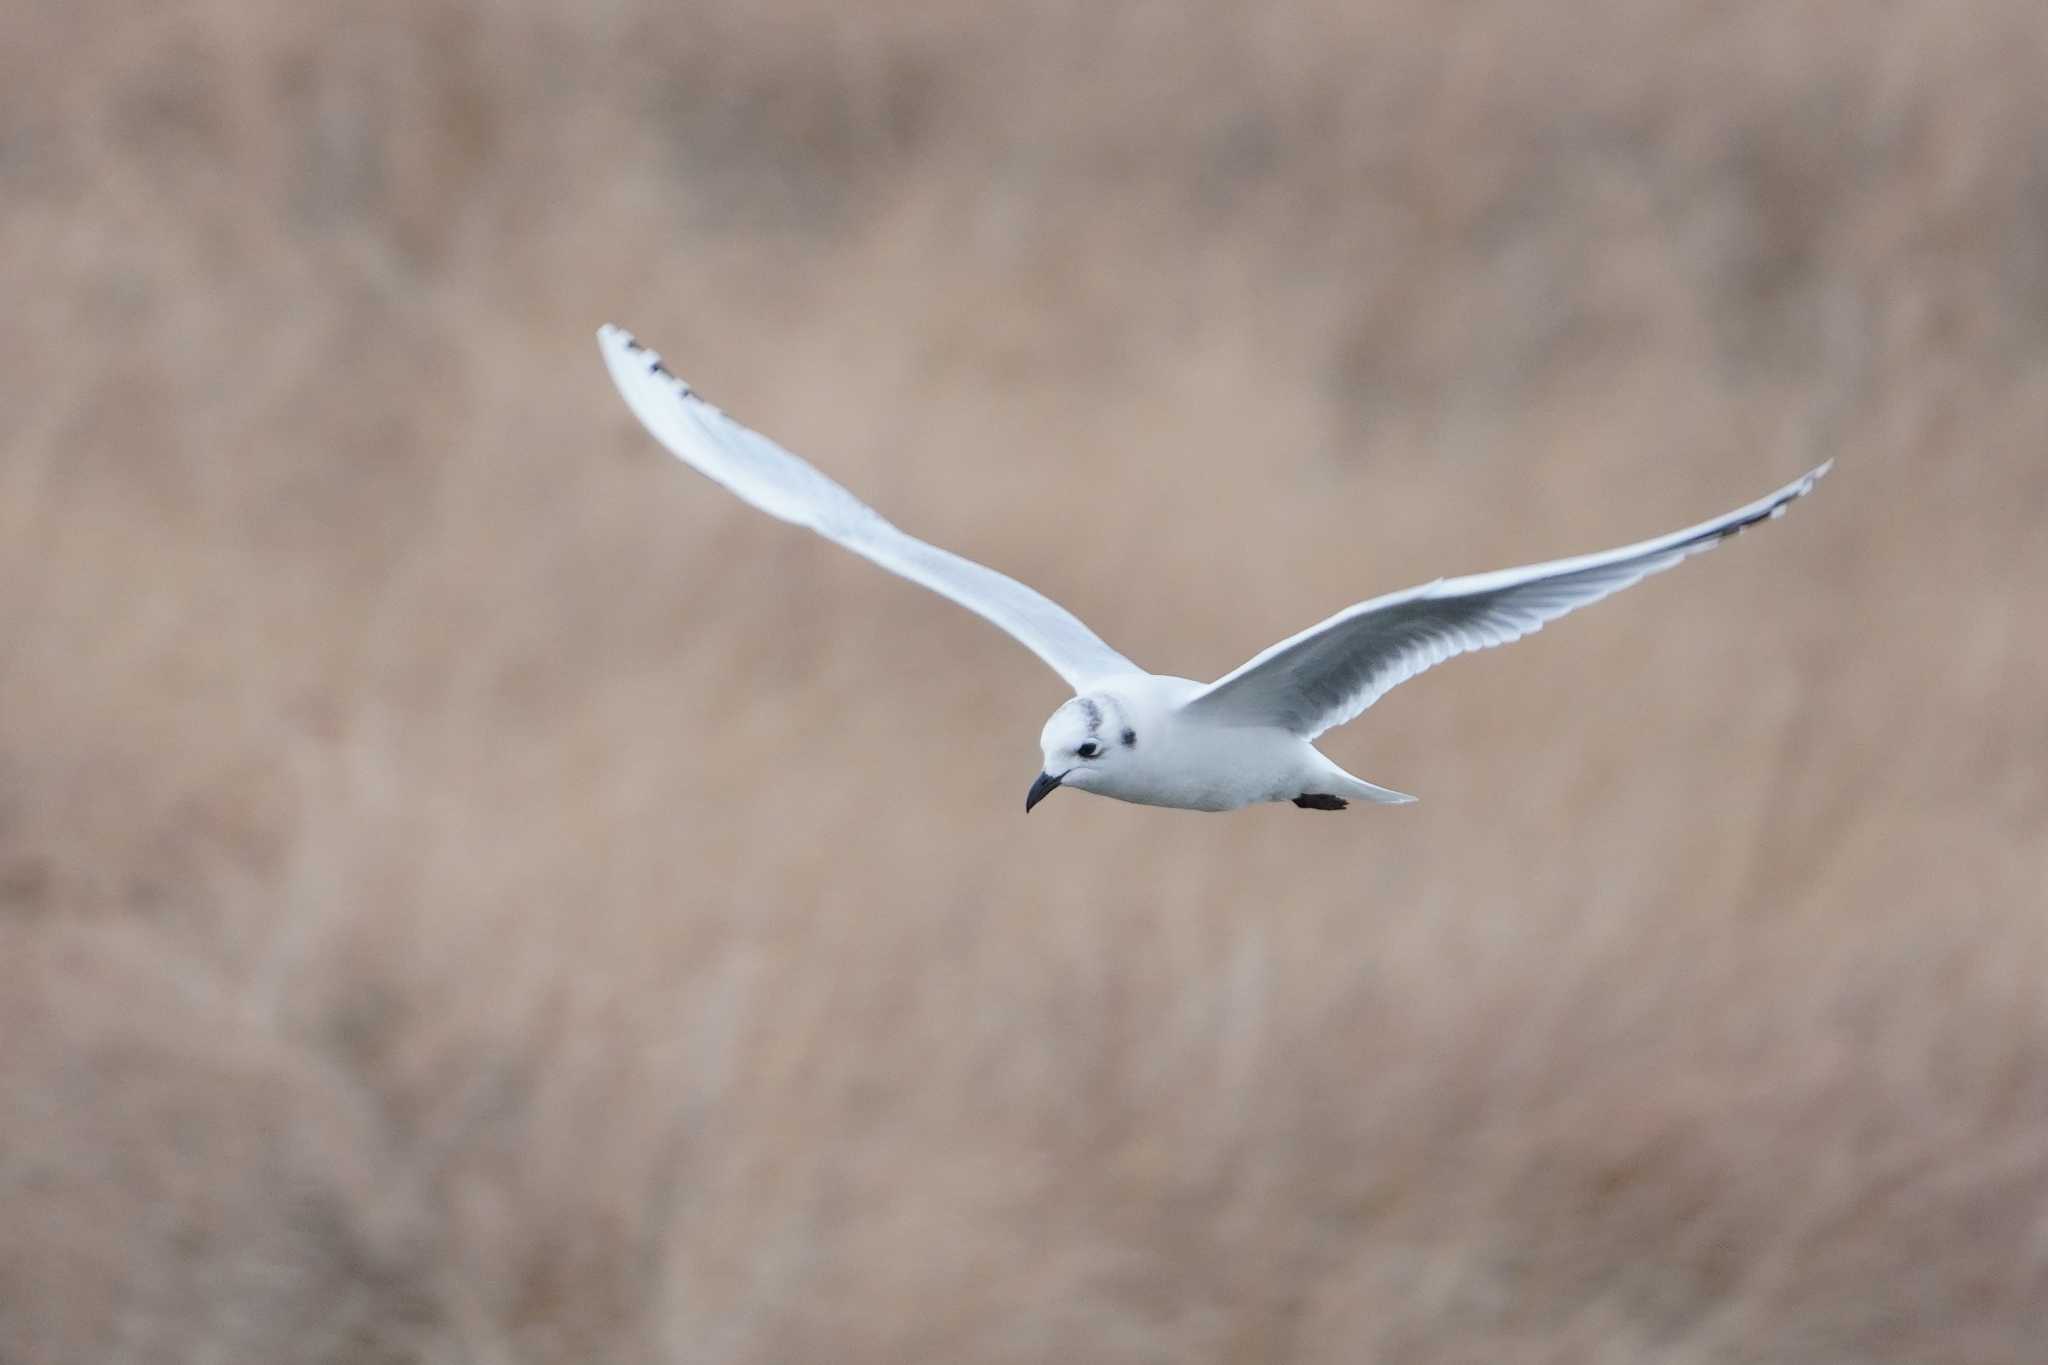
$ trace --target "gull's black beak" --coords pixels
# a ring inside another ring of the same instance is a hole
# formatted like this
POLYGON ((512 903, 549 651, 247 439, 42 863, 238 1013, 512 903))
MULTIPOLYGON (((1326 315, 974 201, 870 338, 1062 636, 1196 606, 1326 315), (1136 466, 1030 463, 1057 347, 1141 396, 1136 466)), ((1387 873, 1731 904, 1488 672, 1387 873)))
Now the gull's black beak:
POLYGON ((1060 786, 1064 775, 1058 776, 1041 772, 1030 787, 1025 804, 1025 809, 1027 813, 1055 789, 1060 786))

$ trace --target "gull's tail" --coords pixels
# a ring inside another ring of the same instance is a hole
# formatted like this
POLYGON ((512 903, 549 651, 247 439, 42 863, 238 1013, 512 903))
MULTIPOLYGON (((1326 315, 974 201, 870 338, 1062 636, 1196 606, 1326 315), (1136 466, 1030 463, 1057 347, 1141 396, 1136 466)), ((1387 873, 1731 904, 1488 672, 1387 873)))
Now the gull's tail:
POLYGON ((1416 797, 1362 780, 1343 770, 1318 751, 1315 756, 1321 760, 1324 771, 1316 782, 1319 794, 1325 792, 1338 803, 1334 808, 1340 808, 1344 800, 1359 800, 1381 804, 1407 804, 1416 802, 1416 797))
POLYGON ((1338 794, 1381 804, 1408 804, 1417 802, 1418 797, 1369 783, 1345 773, 1346 785, 1338 794))

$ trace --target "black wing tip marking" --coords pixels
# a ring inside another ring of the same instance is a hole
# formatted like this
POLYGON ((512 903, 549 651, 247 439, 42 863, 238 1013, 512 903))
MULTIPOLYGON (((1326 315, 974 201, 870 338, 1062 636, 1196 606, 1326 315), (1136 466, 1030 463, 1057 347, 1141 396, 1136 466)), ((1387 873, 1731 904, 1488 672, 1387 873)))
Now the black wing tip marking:
POLYGON ((1820 480, 1830 472, 1834 462, 1831 458, 1810 471, 1771 499, 1759 510, 1701 536, 1694 544, 1700 546, 1716 545, 1759 523, 1783 517, 1791 505, 1811 492, 1820 480))
POLYGON ((1329 794, 1317 793, 1305 793, 1292 798, 1292 802, 1297 808, 1327 811, 1335 811, 1347 809, 1349 804, 1346 799, 1329 794))
POLYGON ((659 354, 641 342, 630 332, 613 324, 605 324, 600 330, 600 337, 607 340, 615 338, 627 354, 643 364, 650 375, 659 376, 675 386, 681 396, 702 400, 700 395, 684 380, 668 368, 659 354))

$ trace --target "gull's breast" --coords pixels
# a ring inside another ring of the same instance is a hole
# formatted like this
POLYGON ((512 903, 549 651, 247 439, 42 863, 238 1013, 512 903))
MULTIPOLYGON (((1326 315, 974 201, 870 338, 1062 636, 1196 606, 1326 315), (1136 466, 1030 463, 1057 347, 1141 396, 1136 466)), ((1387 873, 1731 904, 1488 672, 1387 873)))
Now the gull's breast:
POLYGON ((1291 733, 1267 728, 1229 728, 1190 724, 1176 720, 1158 729, 1149 745, 1142 741, 1131 761, 1120 765, 1097 790, 1106 795, 1133 803, 1206 811, 1224 811, 1297 795, 1302 775, 1302 741, 1291 733))

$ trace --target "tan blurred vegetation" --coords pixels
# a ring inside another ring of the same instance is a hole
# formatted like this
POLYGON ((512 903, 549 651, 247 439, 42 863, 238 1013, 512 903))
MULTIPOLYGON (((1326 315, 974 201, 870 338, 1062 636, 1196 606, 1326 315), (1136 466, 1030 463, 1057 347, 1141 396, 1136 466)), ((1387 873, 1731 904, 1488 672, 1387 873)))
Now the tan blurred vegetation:
POLYGON ((2028 1362, 2048 1358, 2048 639, 2037 613, 2048 570, 2048 14, 2033 2, 922 5, 21 0, 0 53, 0 1361, 2028 1362), (913 528, 1043 586, 1149 667, 1207 677, 1347 601, 1430 577, 1608 546, 1724 511, 1832 454, 1838 473, 1790 518, 1518 646, 1446 666, 1332 738, 1334 757, 1424 801, 1410 810, 1186 816, 1068 795, 1019 811, 1058 680, 975 618, 751 511, 658 453, 609 390, 590 333, 606 318, 636 327, 701 387, 913 528))

